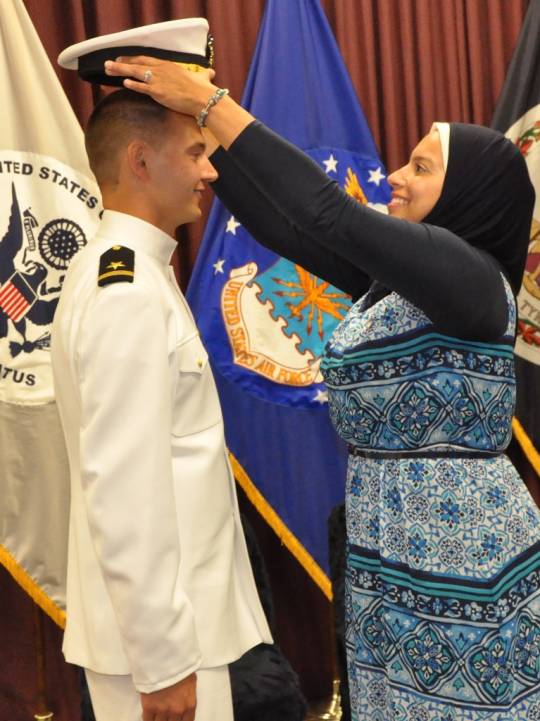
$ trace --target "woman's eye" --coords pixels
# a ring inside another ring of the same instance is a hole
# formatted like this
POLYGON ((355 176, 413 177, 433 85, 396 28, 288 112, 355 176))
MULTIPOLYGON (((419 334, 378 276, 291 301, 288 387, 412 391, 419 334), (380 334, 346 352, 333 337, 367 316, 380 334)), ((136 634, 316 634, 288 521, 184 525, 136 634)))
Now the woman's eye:
POLYGON ((420 173, 422 173, 426 171, 425 167, 419 164, 415 164, 415 172, 420 173))

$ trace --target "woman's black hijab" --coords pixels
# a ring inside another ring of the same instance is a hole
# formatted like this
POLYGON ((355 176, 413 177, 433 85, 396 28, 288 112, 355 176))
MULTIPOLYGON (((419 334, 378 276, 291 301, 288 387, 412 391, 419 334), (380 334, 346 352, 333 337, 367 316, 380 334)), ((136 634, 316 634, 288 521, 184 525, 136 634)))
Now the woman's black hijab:
POLYGON ((515 145, 502 134, 486 127, 451 122, 450 131, 447 168, 441 195, 434 207, 423 222, 446 228, 471 244, 488 252, 499 262, 516 294, 521 284, 527 253, 535 194, 524 159, 515 145))

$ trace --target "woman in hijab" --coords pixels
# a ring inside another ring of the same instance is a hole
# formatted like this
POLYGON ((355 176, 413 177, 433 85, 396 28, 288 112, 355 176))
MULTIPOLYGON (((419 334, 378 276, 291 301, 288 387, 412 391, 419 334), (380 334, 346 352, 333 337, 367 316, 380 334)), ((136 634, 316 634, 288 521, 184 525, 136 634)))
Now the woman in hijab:
POLYGON ((149 94, 168 107, 203 120, 222 145, 210 158, 221 175, 213 187, 231 211, 259 241, 351 294, 356 301, 329 341, 322 363, 333 424, 350 449, 347 482, 348 567, 346 584, 347 640, 352 716, 357 721, 499 721, 540 719, 540 513, 504 452, 510 440, 515 394, 513 351, 516 328, 516 300, 526 257, 534 195, 525 164, 516 147, 499 133, 478 126, 436 123, 412 152, 409 163, 388 177, 393 190, 388 217, 352 200, 305 155, 270 131, 213 86, 204 74, 193 75, 171 64, 144 57, 108 65, 108 73, 140 79, 123 81, 128 88, 149 94), (153 74, 150 83, 140 82, 149 68, 153 74))

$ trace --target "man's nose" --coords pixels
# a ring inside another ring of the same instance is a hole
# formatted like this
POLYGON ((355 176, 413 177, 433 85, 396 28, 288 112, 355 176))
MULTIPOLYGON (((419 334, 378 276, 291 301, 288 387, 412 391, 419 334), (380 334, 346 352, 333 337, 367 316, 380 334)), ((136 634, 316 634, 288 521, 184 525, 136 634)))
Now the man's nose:
POLYGON ((206 182, 214 182, 218 177, 218 173, 210 161, 207 156, 205 156, 203 162, 202 175, 201 173, 202 179, 206 182))

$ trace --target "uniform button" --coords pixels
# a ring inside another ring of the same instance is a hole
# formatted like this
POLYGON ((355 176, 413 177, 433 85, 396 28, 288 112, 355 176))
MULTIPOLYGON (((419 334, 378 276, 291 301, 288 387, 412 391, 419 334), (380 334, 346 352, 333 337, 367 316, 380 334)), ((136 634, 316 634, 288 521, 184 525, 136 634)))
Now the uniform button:
POLYGON ((203 361, 202 359, 198 359, 197 362, 198 367, 201 368, 203 367, 203 361))

